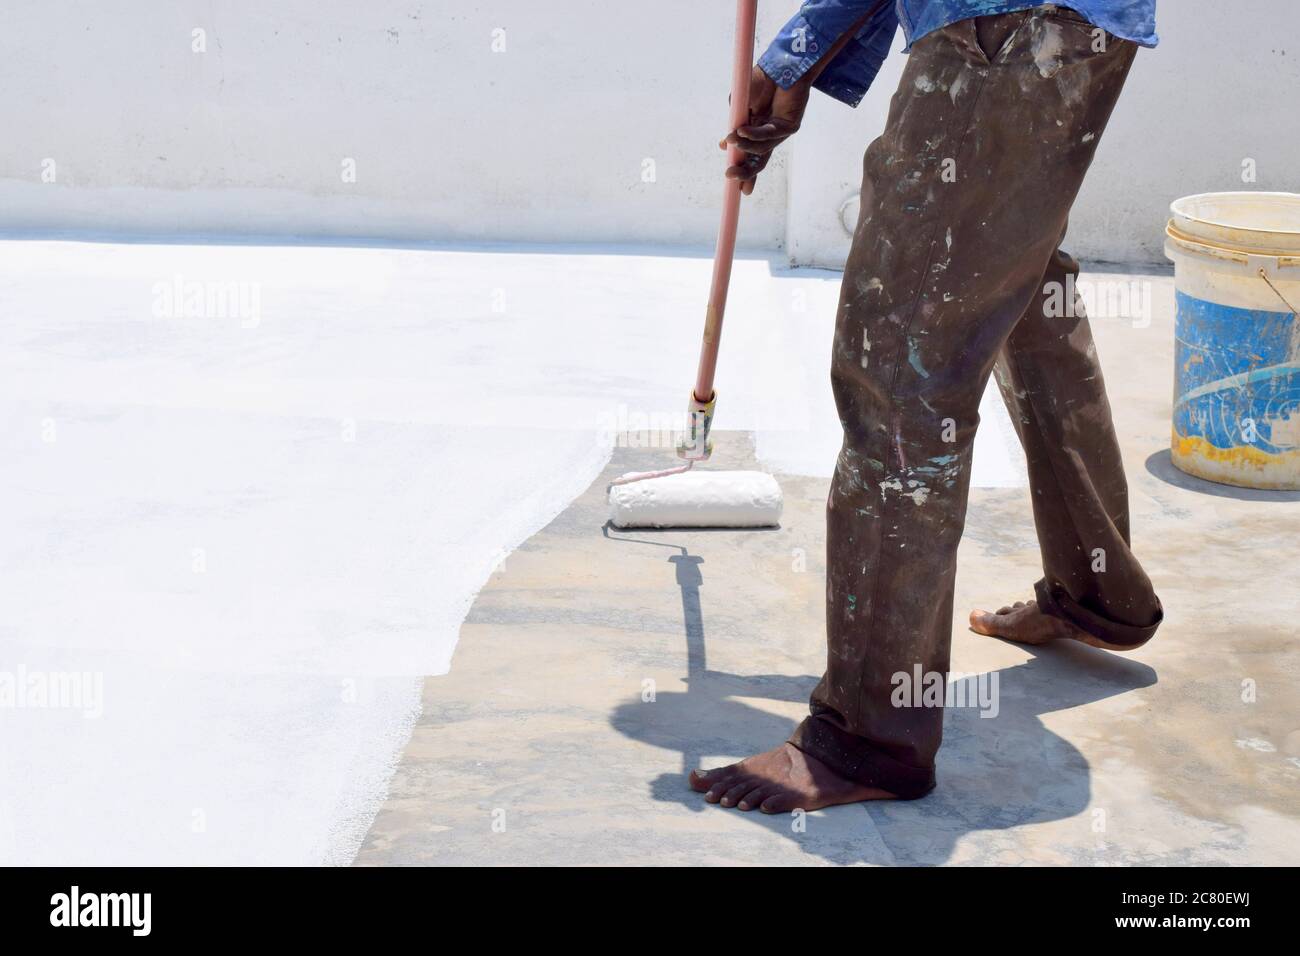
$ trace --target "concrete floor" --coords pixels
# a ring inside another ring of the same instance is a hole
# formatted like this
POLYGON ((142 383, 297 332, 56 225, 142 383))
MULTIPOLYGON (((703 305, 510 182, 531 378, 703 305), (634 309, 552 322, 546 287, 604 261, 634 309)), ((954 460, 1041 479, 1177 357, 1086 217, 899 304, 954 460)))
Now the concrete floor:
MULTIPOLYGON (((704 809, 680 784, 684 766, 734 757, 784 736, 821 665, 821 505, 838 438, 825 367, 839 276, 748 257, 737 261, 720 376, 722 457, 758 461, 782 476, 789 504, 785 528, 771 534, 603 537, 599 503, 605 474, 670 453, 621 449, 609 463, 608 425, 680 416, 684 372, 694 364, 709 257, 641 250, 356 248, 4 240, 0 249, 0 440, 0 574, 7 586, 0 644, 0 864, 316 864, 390 860, 969 860, 1038 858, 1295 860, 1296 700, 1296 495, 1250 495, 1177 477, 1166 458, 1173 337, 1169 277, 1088 275, 1152 292, 1152 322, 1122 312, 1095 322, 1133 481, 1137 543, 1169 609, 1169 624, 1132 663, 1070 648, 1038 657, 955 630, 954 669, 1005 674, 999 718, 952 715, 938 793, 919 804, 821 813, 798 835, 782 822, 704 809), (22 675, 90 674, 103 691, 67 706, 18 706, 4 690, 22 675), (699 614, 683 610, 699 572, 699 614), (1255 681, 1258 703, 1241 702, 1242 681, 1255 681), (656 702, 640 703, 643 680, 655 680, 656 702), (182 280, 207 296, 170 295, 182 280), (237 301, 212 295, 235 284, 237 301)), ((1023 472, 1006 416, 986 397, 971 479, 976 487, 957 605, 1025 597, 1037 571, 1023 472)))
MULTIPOLYGON (((787 500, 782 528, 755 532, 619 532, 602 529, 604 486, 611 475, 670 457, 668 450, 618 449, 607 469, 574 504, 510 556, 478 596, 464 625, 449 674, 425 680, 422 711, 357 864, 1288 864, 1300 864, 1300 661, 1294 569, 1300 541, 1300 494, 1243 491, 1187 478, 1170 466, 1168 451, 1173 334, 1168 279, 1142 277, 1154 290, 1151 321, 1094 320, 1131 484, 1135 546, 1165 602, 1167 621, 1153 642, 1128 657, 1071 644, 1032 650, 976 636, 965 628, 965 612, 1028 597, 1040 571, 1027 488, 974 488, 958 573, 952 668, 962 674, 997 674, 1000 692, 996 717, 971 709, 949 709, 937 791, 919 802, 841 807, 793 820, 708 806, 684 784, 689 767, 727 762, 782 740, 802 713, 823 661, 823 509, 826 479, 779 475, 787 500)), ((747 434, 719 434, 715 466, 756 467, 747 434)))
MULTIPOLYGON (((447 672, 465 614, 499 560, 567 507, 610 460, 610 433, 625 428, 672 428, 681 417, 682 374, 694 364, 709 255, 649 248, 307 246, 0 239, 0 452, 6 491, 0 498, 0 575, 8 600, 0 631, 0 865, 346 864, 355 857, 419 710, 422 678, 447 672), (72 675, 101 690, 70 706, 21 706, 9 687, 72 675)), ((840 276, 745 255, 733 273, 732 320, 719 374, 727 389, 724 427, 751 431, 765 463, 807 476, 829 466, 839 439, 824 366, 840 276)), ((1011 486, 1024 483, 1010 422, 987 394, 991 419, 976 443, 975 485, 1011 486)))
MULTIPOLYGON (((0 239, 0 579, 6 584, 0 651, 0 864, 59 865, 310 864, 351 862, 378 808, 419 709, 422 679, 447 672, 465 615, 499 560, 564 510, 610 461, 610 432, 629 427, 673 428, 682 415, 683 372, 693 366, 711 263, 709 251, 548 248, 465 248, 63 241, 0 239), (102 689, 68 706, 41 706, 27 683, 73 674, 102 689)), ((744 255, 732 272, 732 319, 719 373, 726 390, 724 427, 752 432, 763 461, 794 474, 828 474, 839 436, 824 366, 840 276, 744 255)), ((992 394, 971 480, 979 486, 1014 487, 1020 480, 1011 425, 992 394)))

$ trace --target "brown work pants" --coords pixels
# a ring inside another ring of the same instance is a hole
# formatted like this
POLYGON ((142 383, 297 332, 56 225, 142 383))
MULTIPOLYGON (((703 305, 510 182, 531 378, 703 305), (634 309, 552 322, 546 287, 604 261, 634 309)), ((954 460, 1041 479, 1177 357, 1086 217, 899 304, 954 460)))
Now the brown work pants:
POLYGON ((1059 249, 1067 218, 1137 51, 1136 44, 1105 34, 1068 9, 1042 8, 960 21, 917 41, 893 100, 886 130, 865 154, 860 218, 844 275, 833 351, 832 382, 845 435, 828 498, 827 669, 791 742, 844 775, 910 799, 931 790, 942 730, 943 706, 896 701, 897 674, 946 675, 949 667, 956 554, 964 523, 980 398, 996 363, 999 383, 1025 449, 1045 577, 1035 586, 1039 606, 1120 648, 1138 647, 1151 637, 1163 614, 1151 583, 1130 550, 1126 480, 1088 321, 1073 294, 1077 264, 1059 249))

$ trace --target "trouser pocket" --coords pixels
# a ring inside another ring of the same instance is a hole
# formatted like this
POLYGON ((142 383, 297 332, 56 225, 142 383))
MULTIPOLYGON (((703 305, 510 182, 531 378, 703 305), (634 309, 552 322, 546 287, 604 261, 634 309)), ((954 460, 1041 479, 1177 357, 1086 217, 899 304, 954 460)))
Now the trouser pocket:
POLYGON ((1107 42, 1118 38, 1098 26, 1082 14, 1070 7, 1049 5, 1040 8, 1043 16, 1097 36, 1105 35, 1107 42))
POLYGON ((975 46, 989 65, 995 63, 1014 37, 1027 16, 1023 11, 1014 13, 996 14, 975 17, 967 21, 975 46))
POLYGON ((1072 8, 1067 6, 1057 5, 1048 5, 1043 8, 1043 11, 1046 15, 1055 17, 1063 20, 1085 24, 1089 26, 1093 26, 1092 22, 1085 16, 1072 8))

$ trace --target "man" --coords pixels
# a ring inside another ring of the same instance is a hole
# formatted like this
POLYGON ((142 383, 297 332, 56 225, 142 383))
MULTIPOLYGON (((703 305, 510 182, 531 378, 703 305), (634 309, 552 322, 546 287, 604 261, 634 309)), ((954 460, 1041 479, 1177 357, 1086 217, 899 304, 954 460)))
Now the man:
POLYGON ((1016 0, 809 0, 763 55, 753 73, 751 122, 725 138, 748 154, 746 163, 726 171, 749 193, 776 145, 798 130, 812 87, 855 106, 874 77, 901 22, 911 52, 883 134, 865 153, 860 217, 843 277, 832 359, 832 382, 844 434, 827 504, 827 671, 811 697, 811 712, 785 744, 725 768, 692 772, 690 785, 723 806, 779 812, 873 799, 918 798, 934 787, 943 707, 894 704, 895 675, 946 675, 949 663, 955 558, 964 522, 979 401, 993 368, 1026 452, 1044 571, 1032 601, 970 616, 976 632, 1034 645, 1066 638, 1117 651, 1140 647, 1162 620, 1161 604, 1130 548, 1126 481, 1088 322, 1072 297, 1078 264, 1059 249, 1070 210, 1139 46, 1155 46, 1155 0, 1074 0, 1072 7, 1016 0))

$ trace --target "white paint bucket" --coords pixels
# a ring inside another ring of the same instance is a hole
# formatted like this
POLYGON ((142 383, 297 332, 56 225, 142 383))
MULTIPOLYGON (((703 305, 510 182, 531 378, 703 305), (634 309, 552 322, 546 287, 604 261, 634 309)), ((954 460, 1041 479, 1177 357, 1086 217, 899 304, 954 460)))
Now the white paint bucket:
POLYGON ((1300 490, 1300 323, 1294 311, 1300 303, 1300 195, 1288 193, 1230 192, 1188 196, 1172 203, 1165 251, 1175 264, 1176 346, 1172 463, 1188 474, 1226 484, 1255 488, 1300 490))

